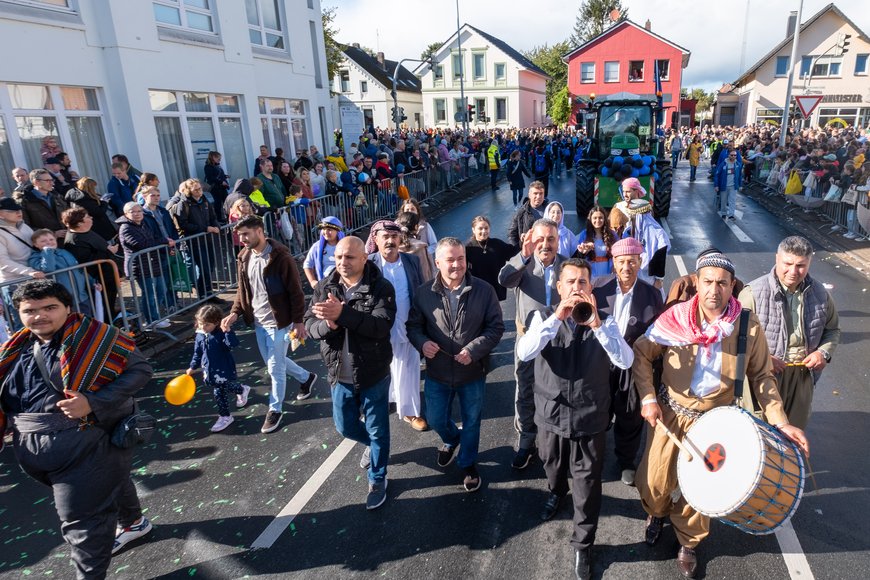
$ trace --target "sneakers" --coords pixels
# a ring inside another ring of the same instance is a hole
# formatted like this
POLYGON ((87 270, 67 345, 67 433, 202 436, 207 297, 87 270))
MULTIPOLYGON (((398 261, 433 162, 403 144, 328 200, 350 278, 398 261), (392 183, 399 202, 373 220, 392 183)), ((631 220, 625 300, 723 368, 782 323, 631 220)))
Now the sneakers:
POLYGON ((270 433, 278 429, 282 417, 282 413, 277 411, 269 410, 265 418, 264 423, 261 429, 261 433, 270 433))
POLYGON ((843 238, 844 237, 848 239, 855 239, 857 236, 857 234, 850 232, 845 233, 847 234, 843 234, 843 238))
POLYGON ((472 465, 464 469, 465 475, 463 485, 466 492, 475 492, 481 487, 482 481, 474 463, 472 465))
POLYGON ((437 465, 440 467, 445 468, 451 464, 454 458, 459 445, 451 446, 444 444, 437 450, 437 465))
POLYGON ((360 462, 359 464, 362 469, 368 469, 371 465, 371 448, 367 446, 361 456, 360 462))
POLYGON ((387 497, 386 493, 387 485, 387 480, 385 479, 382 481, 374 482, 369 484, 369 492, 366 501, 366 510, 375 510, 384 504, 387 497))
POLYGON ((297 400, 305 400, 311 396, 311 388, 314 382, 317 380, 318 376, 316 373, 311 372, 308 379, 303 383, 300 386, 299 392, 296 397, 297 400))
POLYGON ((635 482, 636 470, 629 468, 622 470, 621 475, 621 482, 628 486, 634 486, 635 482))
POLYGON ((222 431, 235 421, 232 416, 219 416, 219 417, 212 427, 211 426, 210 431, 214 433, 222 431))
POLYGON ((237 408, 242 408, 246 406, 248 401, 249 394, 251 387, 247 385, 242 385, 243 393, 237 394, 236 399, 236 404, 237 408))
POLYGON ((125 528, 118 529, 114 542, 112 550, 113 555, 120 551, 124 546, 133 541, 148 534, 153 528, 152 524, 146 517, 142 516, 138 524, 134 524, 125 528))
POLYGON ((533 449, 529 449, 519 448, 517 451, 512 462, 511 467, 517 470, 524 470, 530 463, 533 456, 533 449))
POLYGON ((167 320, 162 320, 153 324, 153 327, 159 329, 165 329, 170 327, 171 325, 169 321, 167 320))

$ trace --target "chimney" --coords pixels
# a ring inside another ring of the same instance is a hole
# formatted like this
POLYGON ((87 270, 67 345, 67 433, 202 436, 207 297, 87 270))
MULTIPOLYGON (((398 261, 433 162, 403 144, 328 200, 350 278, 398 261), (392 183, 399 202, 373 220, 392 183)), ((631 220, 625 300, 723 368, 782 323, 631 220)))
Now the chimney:
POLYGON ((360 44, 358 43, 353 43, 352 46, 357 49, 360 49, 360 44))
POLYGON ((384 53, 382 52, 378 52, 376 58, 381 67, 385 69, 386 71, 384 53))
POLYGON ((651 31, 651 22, 648 18, 645 23, 644 27, 647 31, 651 31))
POLYGON ((796 28, 797 20, 797 11, 791 11, 787 21, 787 25, 786 38, 791 37, 794 33, 796 28))

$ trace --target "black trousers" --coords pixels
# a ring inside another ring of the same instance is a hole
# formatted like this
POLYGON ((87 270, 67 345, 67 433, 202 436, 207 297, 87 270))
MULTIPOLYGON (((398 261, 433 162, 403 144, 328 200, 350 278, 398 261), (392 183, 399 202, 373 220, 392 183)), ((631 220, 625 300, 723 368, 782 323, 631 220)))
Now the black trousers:
POLYGON ((490 169, 490 179, 491 189, 495 190, 496 188, 497 190, 497 182, 499 173, 499 169, 490 169))
POLYGON ((641 443, 645 421, 640 413, 640 404, 639 397, 636 391, 631 385, 625 386, 628 380, 624 375, 631 371, 612 368, 610 373, 611 401, 611 416, 614 420, 614 432, 615 450, 619 465, 621 470, 631 469, 637 470, 637 458, 641 443))
POLYGON ((116 524, 129 525, 142 516, 135 488, 130 477, 132 450, 123 450, 112 446, 105 431, 93 427, 80 431, 74 429, 48 434, 14 434, 14 452, 21 466, 28 475, 40 482, 51 487, 63 537, 70 548, 78 579, 105 579, 116 532, 116 524))
POLYGON ((586 549, 594 544, 601 505, 602 491, 601 476, 605 451, 606 431, 595 435, 575 438, 564 438, 540 427, 538 435, 538 449, 547 477, 549 490, 556 495, 563 496, 569 492, 569 473, 572 481, 572 494, 574 510, 573 521, 574 529, 570 544, 576 549, 586 549))

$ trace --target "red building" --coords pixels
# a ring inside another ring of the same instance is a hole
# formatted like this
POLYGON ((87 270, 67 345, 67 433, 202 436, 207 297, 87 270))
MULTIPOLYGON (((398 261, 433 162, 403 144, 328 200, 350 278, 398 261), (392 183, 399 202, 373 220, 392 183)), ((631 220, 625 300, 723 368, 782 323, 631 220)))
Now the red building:
MULTIPOLYGON (((682 71, 688 64, 690 51, 652 32, 648 19, 644 28, 629 20, 623 20, 564 56, 563 60, 568 66, 568 90, 572 96, 585 100, 592 94, 598 99, 618 93, 631 93, 655 99, 655 68, 658 61, 665 111, 664 126, 677 125, 681 109, 680 98, 682 71)), ((573 113, 584 106, 574 98, 573 113)), ((693 124, 693 118, 682 124, 693 124)))

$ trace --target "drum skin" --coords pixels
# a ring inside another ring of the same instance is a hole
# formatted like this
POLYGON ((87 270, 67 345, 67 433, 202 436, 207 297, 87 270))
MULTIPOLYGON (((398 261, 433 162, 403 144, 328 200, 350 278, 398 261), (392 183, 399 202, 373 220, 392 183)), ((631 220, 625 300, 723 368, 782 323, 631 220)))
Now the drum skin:
POLYGON ((707 412, 692 425, 683 441, 692 451, 692 460, 684 453, 680 454, 677 465, 677 473, 681 492, 690 506, 703 515, 716 518, 747 533, 760 535, 772 533, 788 521, 798 507, 804 488, 805 466, 803 457, 795 445, 771 426, 758 420, 743 409, 729 406, 717 408, 707 412))

